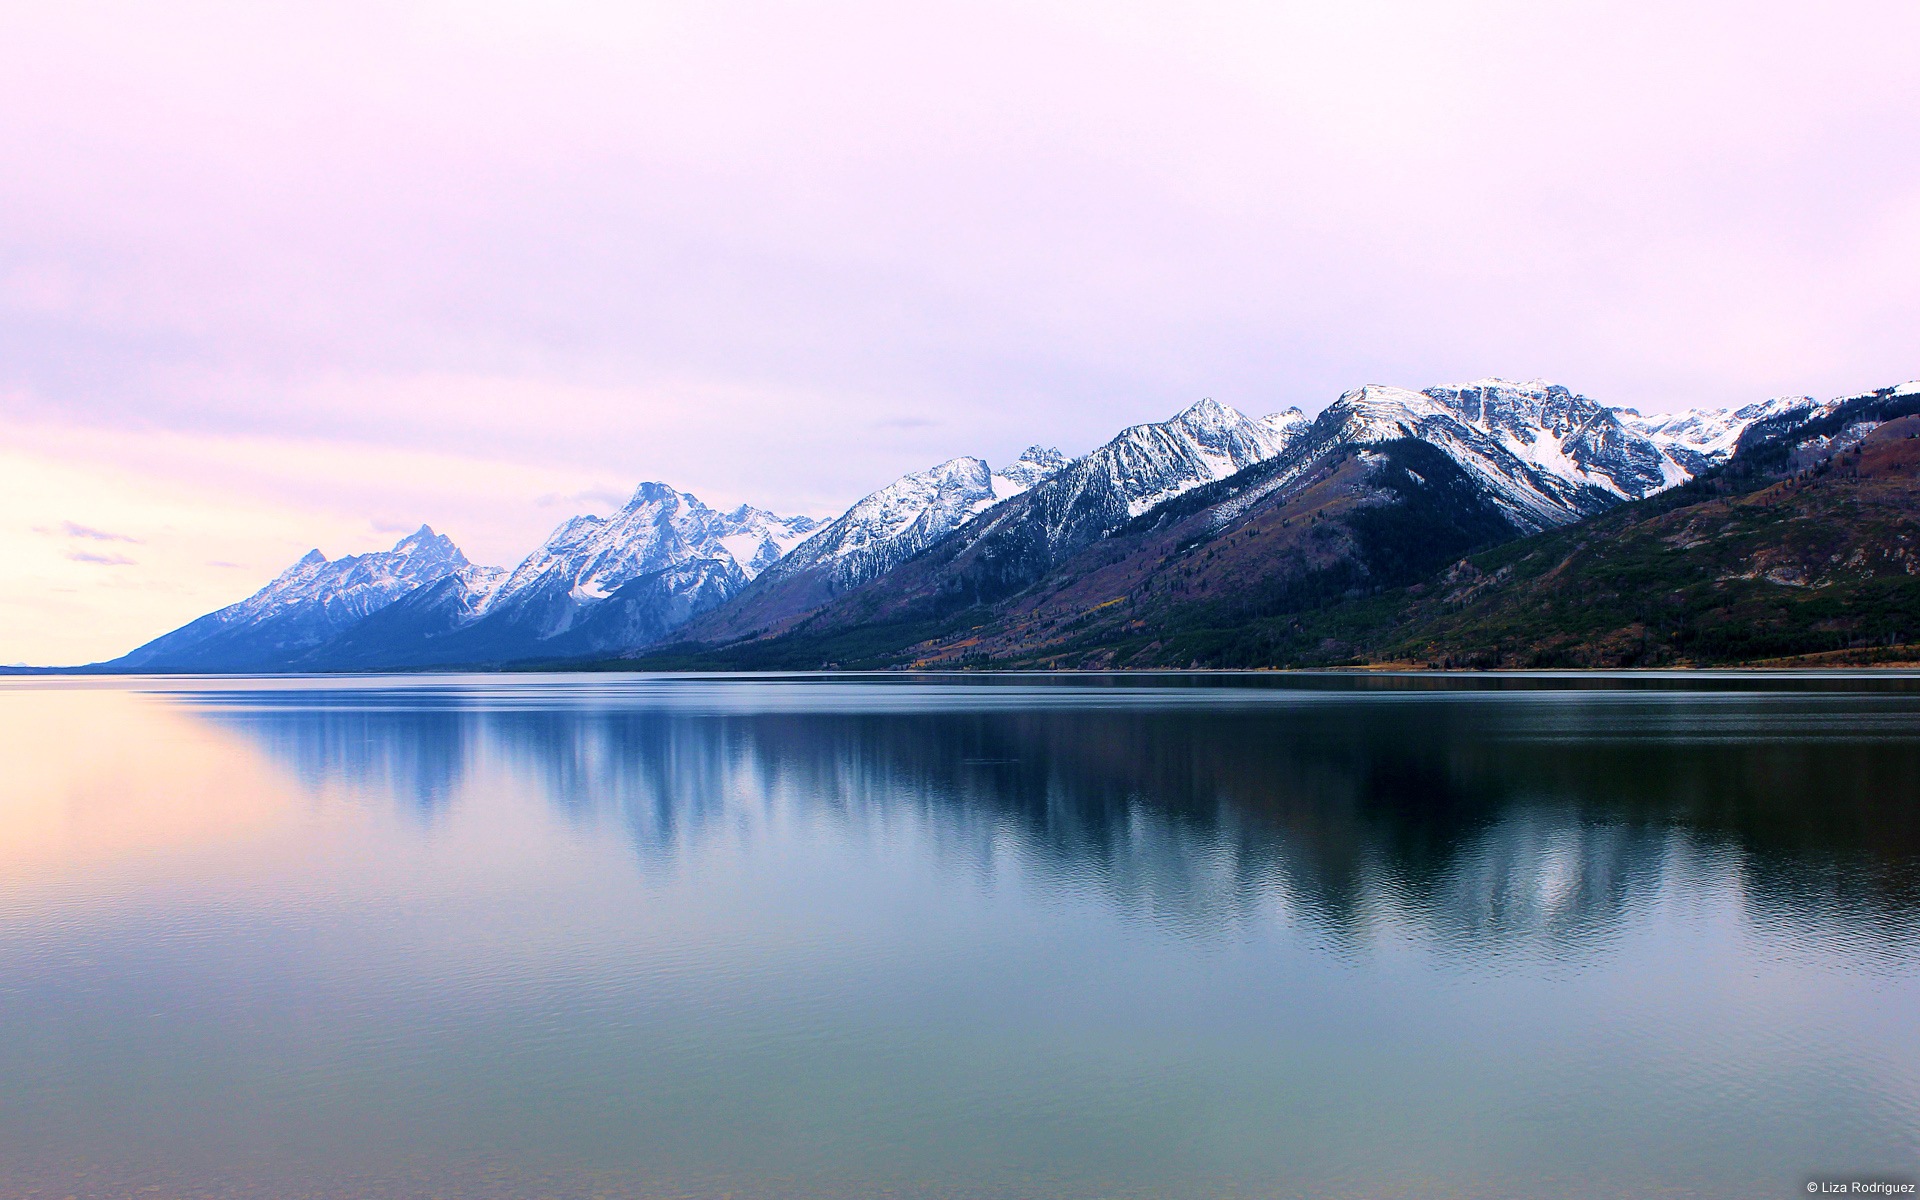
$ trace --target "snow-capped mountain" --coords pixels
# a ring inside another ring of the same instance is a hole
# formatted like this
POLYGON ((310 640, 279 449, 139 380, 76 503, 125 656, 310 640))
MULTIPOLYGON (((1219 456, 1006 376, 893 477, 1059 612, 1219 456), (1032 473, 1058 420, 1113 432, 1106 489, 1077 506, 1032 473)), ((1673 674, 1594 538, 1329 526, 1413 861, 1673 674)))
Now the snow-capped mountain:
POLYGON ((748 505, 723 513, 662 483, 645 483, 616 514, 570 518, 513 570, 475 566, 447 539, 424 526, 388 551, 329 561, 316 549, 254 596, 153 641, 111 665, 124 669, 193 670, 371 669, 585 654, 653 641, 690 617, 722 603, 819 527, 812 517, 783 517, 748 505))
POLYGON ((1007 499, 1024 491, 1054 474, 1068 461, 1058 448, 1033 445, 1027 448, 1017 460, 992 474, 995 501, 1007 499))
POLYGON ((820 530, 767 570, 767 584, 809 571, 825 570, 836 588, 845 589, 882 574, 936 542, 986 508, 1024 492, 1057 472, 1066 461, 1058 449, 1030 446, 1016 461, 997 473, 980 457, 961 457, 904 476, 855 503, 844 514, 820 530))
POLYGON ((1086 543, 1162 502, 1280 454, 1308 424, 1296 407, 1255 420, 1211 399, 1203 399, 1166 421, 1130 426, 1093 452, 1060 467, 1018 497, 1018 502, 963 537, 1033 541, 1047 557, 1086 543))
POLYGON ((977 515, 1048 480, 1067 462, 1058 449, 1033 445, 1001 470, 994 471, 984 459, 966 455, 905 476, 866 496, 766 570, 703 635, 723 637, 776 622, 819 605, 835 596, 883 575, 947 537, 977 515))
POLYGON ((424 525, 395 544, 392 549, 329 560, 316 548, 251 597, 198 619, 136 649, 112 664, 129 670, 184 671, 283 670, 313 648, 419 588, 449 578, 460 578, 467 587, 482 587, 498 574, 491 568, 475 568, 451 540, 424 525))
MULTIPOLYGON (((1556 384, 1485 379, 1417 391, 1374 384, 1343 393, 1292 443, 1287 456, 1297 470, 1307 470, 1324 454, 1412 437, 1435 446, 1461 466, 1522 531, 1533 531, 1572 521, 1687 480, 1709 461, 1700 454, 1678 455, 1671 443, 1625 423, 1613 410, 1556 384)), ((1283 470, 1273 477, 1276 487, 1289 477, 1283 470)))
POLYGON ((978 530, 977 540, 1029 543, 1045 560, 1057 559, 1167 500, 1283 453, 1306 428, 1307 420, 1296 407, 1256 420, 1211 399, 1203 399, 1166 421, 1132 426, 1089 454, 1069 464, 1023 496, 1019 505, 978 530))
POLYGON ((1614 410, 1623 423, 1661 444, 1668 454, 1696 474, 1731 455, 1742 434, 1754 424, 1790 417, 1813 419, 1844 401, 1818 402, 1809 396, 1780 397, 1734 409, 1692 409, 1670 414, 1641 415, 1637 410, 1625 408, 1614 410))
POLYGON ((1633 408, 1614 409, 1622 423, 1652 438, 1681 463, 1695 463, 1693 474, 1725 460, 1751 428, 1787 421, 1815 421, 1847 405, 1879 394, 1894 397, 1920 395, 1920 380, 1876 392, 1819 401, 1808 395, 1779 397, 1733 409, 1691 409, 1669 414, 1643 415, 1633 408))
MULTIPOLYGON (((1222 529, 1255 512, 1292 504, 1316 480, 1328 481, 1328 498, 1363 509, 1376 502, 1403 505, 1405 530, 1421 530, 1430 518, 1434 544, 1467 544, 1480 537, 1509 537, 1567 523, 1687 480, 1709 459, 1707 450, 1682 458, 1668 442, 1625 424, 1612 410, 1557 384, 1488 379, 1420 391, 1375 385, 1349 391, 1310 421, 1295 409, 1256 421, 1208 399, 1164 422, 1135 426, 1018 496, 977 517, 843 599, 820 591, 779 606, 755 602, 758 589, 682 630, 686 639, 716 642, 781 633, 804 617, 814 634, 893 620, 908 628, 1074 578, 1124 578, 1141 528, 1181 527, 1199 512, 1208 528, 1222 529), (1373 480, 1399 479, 1405 495, 1373 480)), ((1322 540, 1288 549, 1311 557, 1332 553, 1334 541, 1322 540)), ((1174 564, 1170 580, 1199 570, 1174 564)))
POLYGON ((784 517, 746 505, 724 513, 662 482, 641 483, 625 506, 609 516, 571 517, 510 572, 452 578, 423 590, 313 652, 312 664, 335 668, 507 661, 586 654, 645 645, 693 616, 725 602, 820 525, 813 517, 784 517))
MULTIPOLYGON (((388 550, 330 561, 315 550, 253 596, 148 643, 110 666, 132 670, 350 669, 515 661, 626 652, 674 636, 715 643, 775 633, 814 613, 828 626, 999 602, 1058 571, 1104 580, 1143 529, 1170 529, 1205 512, 1212 527, 1226 528, 1335 479, 1358 512, 1390 481, 1403 511, 1419 520, 1431 466, 1447 478, 1431 517, 1455 532, 1509 527, 1516 535, 1568 523, 1684 482, 1760 436, 1774 437, 1843 404, 1792 396, 1743 407, 1650 416, 1608 407, 1555 384, 1484 379, 1419 391, 1373 384, 1347 392, 1310 421, 1297 408, 1256 419, 1206 399, 1165 421, 1131 426, 1079 460, 1037 445, 998 471, 977 456, 956 458, 890 482, 829 523, 742 506, 725 513, 662 483, 645 483, 613 515, 572 517, 511 571, 474 565, 448 540, 424 526, 388 550)), ((1175 546, 1167 580, 1191 578, 1175 546)), ((1918 383, 1884 393, 1920 393, 1918 383)))
POLYGON ((535 641, 563 634, 583 614, 629 581, 698 561, 713 562, 735 591, 815 530, 819 522, 807 517, 783 517, 745 505, 725 514, 660 482, 641 483, 628 503, 610 517, 577 516, 564 523, 510 573, 477 608, 478 618, 508 619, 535 641))
MULTIPOLYGON (((1098 512, 1110 520, 1123 511, 1132 517, 1195 487, 1217 480, 1281 453, 1307 422, 1297 407, 1256 420, 1210 398, 1199 401, 1167 421, 1130 426, 1106 444, 1066 468, 1054 482, 1047 502, 1066 511, 1098 512)), ((1068 542, 1078 536, 1063 529, 1062 534, 1068 542)))
MULTIPOLYGON (((1040 480, 1014 496, 986 501, 984 463, 957 459, 926 475, 953 470, 952 499, 940 511, 959 517, 944 536, 931 540, 877 573, 865 568, 849 574, 848 584, 900 579, 902 589, 944 588, 947 602, 965 604, 1023 587, 1075 552, 1156 505, 1281 453, 1308 424, 1297 408, 1256 420, 1208 398, 1163 422, 1131 426, 1086 456, 1056 467, 1030 450, 1026 458, 1049 470, 1040 480)), ((688 625, 680 635, 689 639, 717 641, 764 633, 826 604, 846 590, 821 563, 830 547, 853 546, 849 558, 860 554, 859 530, 869 521, 876 528, 892 528, 879 521, 897 498, 940 496, 930 480, 909 476, 862 502, 819 536, 821 557, 803 569, 814 543, 804 546, 725 609, 688 625)), ((925 510, 906 503, 897 510, 901 516, 925 510)), ((901 530, 918 535, 917 527, 909 520, 901 530)))
POLYGON ((500 567, 467 567, 420 586, 304 653, 297 666, 331 670, 374 669, 487 661, 469 639, 462 639, 510 572, 500 567))

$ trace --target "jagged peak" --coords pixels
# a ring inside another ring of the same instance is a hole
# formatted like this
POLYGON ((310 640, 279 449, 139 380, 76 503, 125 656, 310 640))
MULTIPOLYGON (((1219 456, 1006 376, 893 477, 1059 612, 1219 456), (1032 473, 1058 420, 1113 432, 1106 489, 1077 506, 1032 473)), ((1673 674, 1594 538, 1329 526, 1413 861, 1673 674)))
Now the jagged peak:
POLYGON ((1539 377, 1524 380, 1512 380, 1499 377, 1484 377, 1469 382, 1437 386, 1434 390, 1458 391, 1479 390, 1511 391, 1535 394, 1544 394, 1555 390, 1571 392, 1567 387, 1539 377))
POLYGON ((1376 408, 1382 406, 1394 406, 1423 411, 1433 409, 1434 403, 1431 396, 1424 392, 1386 384, 1366 384, 1343 393, 1330 407, 1357 408, 1376 408))
POLYGON ((286 568, 263 589, 263 594, 286 585, 296 585, 330 565, 330 560, 317 548, 313 548, 286 568))
POLYGON ((1024 491, 1058 473, 1069 461, 1058 448, 1036 445, 1028 446, 1018 459, 992 474, 992 490, 994 499, 1004 499, 1024 491))
MULTIPOLYGON (((1776 397, 1744 406, 1733 411, 1733 415, 1743 418, 1759 418, 1817 406, 1819 402, 1810 395, 1791 395, 1776 397)), ((1700 411, 1716 412, 1724 410, 1695 410, 1700 411)))
POLYGON ((1210 397, 1206 397, 1194 403, 1171 419, 1170 424, 1177 423, 1195 430, 1219 430, 1231 428, 1247 421, 1246 417, 1237 410, 1210 397))
POLYGON ((1049 447, 1038 444, 1033 444, 1028 446, 1016 460, 1014 465, 1021 463, 1028 463, 1044 467, 1055 468, 1065 465, 1067 458, 1061 450, 1056 447, 1049 447))
POLYGON ((645 507, 671 505, 676 507, 682 505, 690 509, 705 509, 705 505, 690 493, 683 492, 666 483, 658 481, 646 481, 639 483, 622 511, 631 511, 645 507))
POLYGON ((430 525, 423 523, 417 530, 402 537, 393 547, 394 552, 406 553, 422 549, 448 550, 454 547, 451 539, 433 530, 430 525))
POLYGON ((974 456, 958 456, 919 471, 906 474, 870 495, 877 496, 889 494, 919 484, 937 482, 957 477, 973 478, 987 476, 988 467, 984 459, 974 456))

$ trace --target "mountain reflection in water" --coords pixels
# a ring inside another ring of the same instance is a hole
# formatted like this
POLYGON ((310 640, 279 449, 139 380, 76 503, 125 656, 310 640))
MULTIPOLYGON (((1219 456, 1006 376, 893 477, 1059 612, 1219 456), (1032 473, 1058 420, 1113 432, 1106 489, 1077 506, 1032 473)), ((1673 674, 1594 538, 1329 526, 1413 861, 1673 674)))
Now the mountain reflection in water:
POLYGON ((1736 884, 1749 920, 1792 927, 1813 924, 1869 953, 1910 953, 1920 909, 1920 820, 1914 802, 1920 734, 1910 697, 1896 690, 1685 690, 1194 686, 1194 681, 1131 683, 610 679, 550 686, 533 702, 527 684, 491 680, 381 687, 295 684, 181 695, 205 719, 246 736, 313 790, 341 790, 439 822, 470 788, 502 786, 534 793, 572 824, 622 829, 643 873, 673 872, 709 838, 784 814, 883 834, 903 818, 926 831, 945 867, 989 876, 1008 854, 1055 887, 1101 894, 1126 914, 1206 938, 1276 905, 1337 948, 1388 922, 1460 952, 1580 955, 1604 944, 1626 915, 1690 880, 1736 884))
POLYGON ((1809 1178, 1920 1171, 1920 943, 1915 940, 1920 689, 1901 677, 972 677, 696 678, 504 675, 229 679, 27 679, 0 693, 0 1196, 206 1195, 255 1200, 733 1195, 738 1200, 1252 1197, 1749 1196, 1802 1194, 1809 1178))

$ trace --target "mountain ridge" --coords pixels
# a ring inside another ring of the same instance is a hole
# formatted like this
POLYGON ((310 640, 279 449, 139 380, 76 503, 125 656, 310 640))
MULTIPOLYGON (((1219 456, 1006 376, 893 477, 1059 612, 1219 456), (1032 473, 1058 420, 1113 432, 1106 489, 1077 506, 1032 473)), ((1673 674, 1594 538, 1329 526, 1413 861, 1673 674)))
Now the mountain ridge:
MULTIPOLYGON (((1444 499, 1434 513, 1433 544, 1464 552, 1456 531, 1472 528, 1482 540, 1500 540, 1579 520, 1691 476, 1667 446, 1622 424, 1611 410, 1558 384, 1483 380, 1418 392, 1376 384, 1350 390, 1309 421, 1296 409, 1255 422, 1208 400, 1164 423, 1132 427, 1012 503, 994 508, 880 580, 764 623, 760 612, 727 607, 681 628, 675 640, 716 645, 801 631, 812 637, 888 624, 932 630, 966 610, 999 605, 1032 588, 1057 588, 1059 572, 1075 578, 1111 569, 1073 560, 1160 507, 1186 505, 1186 492, 1219 498, 1203 522, 1208 538, 1237 523, 1260 533, 1265 551, 1294 571, 1347 569, 1366 562, 1367 587, 1401 575, 1358 537, 1347 541, 1343 568, 1322 561, 1331 526, 1322 527, 1318 547, 1302 546, 1285 514, 1271 530, 1258 512, 1282 510, 1323 472, 1353 462, 1359 448, 1411 441, 1434 447, 1465 478, 1429 490, 1444 499), (1461 486, 1479 496, 1463 508, 1461 486), (1208 446, 1178 444, 1206 436, 1208 446), (1220 461, 1234 452, 1231 472, 1220 461)), ((1373 465, 1361 463, 1341 476, 1342 512, 1366 528, 1379 525, 1378 515, 1358 513, 1380 494, 1424 477, 1374 476, 1373 465)), ((1249 586, 1287 590, 1306 585, 1249 567, 1249 586)), ((1390 538, 1422 563, 1427 549, 1418 537, 1395 532, 1390 538)), ((1171 552, 1154 539, 1133 538, 1127 546, 1171 552)), ((1156 567, 1137 586, 1166 589, 1156 567)), ((1182 526, 1184 538, 1200 536, 1201 528, 1182 526)))
POLYGON ((1410 438, 1328 455, 1244 522, 1211 527, 1206 513, 1260 483, 1238 477, 1143 517, 1110 547, 1094 547, 1074 570, 998 609, 974 608, 949 621, 881 623, 768 643, 704 648, 675 662, 665 650, 645 665, 816 665, 1018 669, 1326 667, 1370 664, 1514 669, 1710 665, 1850 653, 1850 661, 1915 661, 1920 639, 1920 387, 1904 385, 1818 405, 1778 408, 1748 424, 1731 459, 1687 483, 1544 532, 1502 539, 1453 559, 1448 546, 1487 539, 1490 509, 1457 464, 1450 524, 1402 503, 1414 491, 1449 484, 1437 448, 1410 438), (1222 587, 1250 560, 1270 571, 1281 587, 1222 587), (1252 556, 1255 537, 1278 538, 1252 556), (1287 572, 1287 537, 1298 552, 1287 572), (1378 571, 1382 557, 1401 574, 1378 571))
MULTIPOLYGON (((1312 598, 1404 587, 1445 558, 1578 524, 1685 484, 1784 429, 1817 424, 1855 401, 1785 397, 1727 410, 1695 410, 1652 417, 1606 406, 1554 383, 1484 379, 1416 391, 1379 384, 1349 390, 1311 419, 1295 407, 1255 419, 1207 398, 1162 421, 1131 425, 1077 460, 1036 444, 999 472, 967 455, 897 478, 830 521, 782 516, 744 504, 723 513, 664 483, 646 482, 612 515, 571 517, 513 569, 477 566, 427 525, 387 550, 330 561, 313 550, 250 598, 200 618, 102 667, 127 670, 375 670, 652 656, 755 653, 753 643, 831 639, 854 629, 877 646, 879 627, 911 628, 924 663, 991 662, 1021 639, 1046 642, 1063 622, 1107 628, 1080 608, 1117 615, 1119 602, 1157 612, 1195 599, 1232 597, 1245 621, 1312 598), (952 627, 961 614, 1012 625, 970 640, 952 627)), ((1879 396, 1920 394, 1917 384, 1874 392, 1879 396)), ((1837 446, 1852 434, 1840 428, 1822 445, 1837 446)))

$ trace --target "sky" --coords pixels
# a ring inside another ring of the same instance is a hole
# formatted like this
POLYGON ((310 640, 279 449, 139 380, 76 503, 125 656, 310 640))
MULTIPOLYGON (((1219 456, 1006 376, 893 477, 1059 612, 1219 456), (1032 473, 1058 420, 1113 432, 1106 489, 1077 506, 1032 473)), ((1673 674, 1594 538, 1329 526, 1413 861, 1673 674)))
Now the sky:
POLYGON ((1077 452, 1208 395, 1256 415, 1295 405, 1312 412, 1353 386, 1541 377, 1644 412, 1853 393, 1920 375, 1920 5, 1887 3, 1131 3, 567 3, 91 4, 81 1, 0 10, 0 662, 71 663, 106 658, 256 589, 312 546, 332 556, 382 548, 427 521, 480 561, 511 566, 567 515, 610 509, 643 480, 662 479, 709 502, 829 516, 899 474, 963 453, 1002 463, 1034 441, 1077 452))

